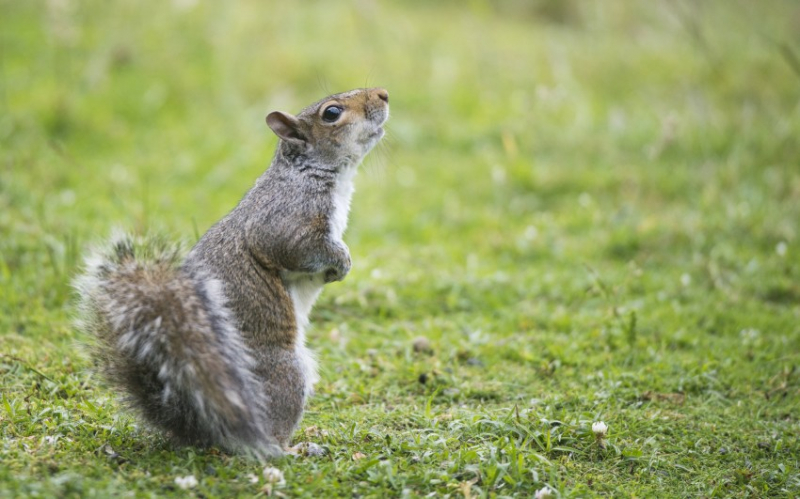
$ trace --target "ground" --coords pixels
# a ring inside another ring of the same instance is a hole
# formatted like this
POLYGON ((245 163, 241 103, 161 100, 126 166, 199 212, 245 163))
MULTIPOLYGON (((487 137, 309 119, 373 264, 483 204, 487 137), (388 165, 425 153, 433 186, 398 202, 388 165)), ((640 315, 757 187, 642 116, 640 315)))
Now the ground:
POLYGON ((0 455, 0 497, 155 495, 360 497, 529 497, 546 486, 561 497, 624 496, 648 497, 797 496, 800 492, 800 130, 800 5, 791 1, 469 1, 244 2, 55 0, 22 2, 2 0, 0 22, 0 455), (262 121, 270 110, 295 111, 333 91, 378 84, 390 90, 392 110, 387 137, 361 168, 346 240, 353 255, 353 270, 345 281, 327 287, 313 313, 309 339, 322 365, 321 380, 295 439, 326 448, 325 457, 290 457, 270 463, 285 479, 269 482, 261 463, 211 450, 175 447, 125 412, 82 352, 83 338, 73 325, 74 299, 70 286, 87 248, 119 229, 141 232, 157 229, 189 243, 232 208, 268 163, 277 140, 262 121), (591 428, 598 420, 608 424, 606 439, 597 439, 591 428))

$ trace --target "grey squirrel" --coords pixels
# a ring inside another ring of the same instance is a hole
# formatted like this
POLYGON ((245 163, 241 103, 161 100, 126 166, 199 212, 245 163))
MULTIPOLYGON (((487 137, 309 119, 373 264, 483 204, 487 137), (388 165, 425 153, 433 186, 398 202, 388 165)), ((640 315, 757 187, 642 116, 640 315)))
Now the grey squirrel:
POLYGON ((252 453, 263 457, 278 456, 287 447, 318 376, 315 358, 304 343, 309 313, 324 284, 344 279, 351 267, 350 253, 342 238, 347 222, 354 175, 360 162, 385 134, 382 126, 389 117, 388 92, 380 87, 334 94, 303 109, 297 116, 275 111, 266 116, 267 124, 280 139, 272 163, 236 207, 205 233, 186 256, 162 238, 119 237, 87 259, 85 272, 74 283, 79 296, 80 328, 96 338, 93 356, 109 383, 123 392, 127 403, 149 423, 182 445, 217 446, 232 452, 252 453))

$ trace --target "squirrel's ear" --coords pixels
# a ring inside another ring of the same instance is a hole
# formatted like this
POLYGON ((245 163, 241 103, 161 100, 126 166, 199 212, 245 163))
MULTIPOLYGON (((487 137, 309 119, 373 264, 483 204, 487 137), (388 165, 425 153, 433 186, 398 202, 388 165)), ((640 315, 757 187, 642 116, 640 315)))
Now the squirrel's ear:
POLYGON ((300 128, 300 122, 296 117, 286 113, 276 111, 270 113, 266 118, 267 124, 278 137, 289 142, 305 142, 306 139, 300 128))

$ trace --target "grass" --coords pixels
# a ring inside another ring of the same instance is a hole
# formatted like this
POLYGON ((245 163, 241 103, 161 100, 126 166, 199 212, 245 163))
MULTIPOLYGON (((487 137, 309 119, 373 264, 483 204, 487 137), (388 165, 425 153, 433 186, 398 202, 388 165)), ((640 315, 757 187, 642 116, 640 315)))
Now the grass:
POLYGON ((174 478, 195 475, 197 496, 368 496, 529 497, 547 484, 563 497, 612 496, 797 496, 800 492, 800 99, 798 5, 792 1, 631 2, 523 1, 302 3, 37 1, 2 0, 0 22, 0 434, 0 496, 61 497, 183 495, 174 478), (371 156, 359 176, 348 235, 355 268, 344 282, 327 287, 313 314, 310 339, 321 360, 322 377, 295 439, 325 446, 326 457, 287 458, 271 464, 283 471, 286 483, 267 485, 258 463, 216 451, 174 447, 124 413, 80 351, 69 283, 87 246, 119 227, 140 231, 155 227, 190 242, 231 208, 268 163, 276 142, 262 121, 269 110, 295 111, 328 93, 365 85, 384 85, 391 93, 393 113, 385 146, 371 156), (590 424, 601 419, 610 425, 605 450, 595 441, 590 424), (417 336, 430 340, 430 351, 414 351, 417 336))

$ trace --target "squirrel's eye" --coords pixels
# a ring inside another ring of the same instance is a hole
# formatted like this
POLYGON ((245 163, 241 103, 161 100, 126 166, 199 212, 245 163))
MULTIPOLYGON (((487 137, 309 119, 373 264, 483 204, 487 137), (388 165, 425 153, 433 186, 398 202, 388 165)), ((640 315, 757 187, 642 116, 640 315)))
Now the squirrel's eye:
POLYGON ((338 120, 343 112, 343 108, 335 105, 331 105, 324 110, 322 116, 323 121, 330 123, 332 123, 338 120))

